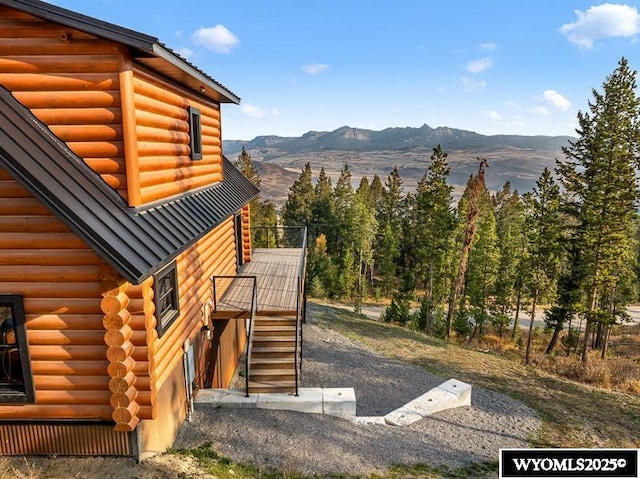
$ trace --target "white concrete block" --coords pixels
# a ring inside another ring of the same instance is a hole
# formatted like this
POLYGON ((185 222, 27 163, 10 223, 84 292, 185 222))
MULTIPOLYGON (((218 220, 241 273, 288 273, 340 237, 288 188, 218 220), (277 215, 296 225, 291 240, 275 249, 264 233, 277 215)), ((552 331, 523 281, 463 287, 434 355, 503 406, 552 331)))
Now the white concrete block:
POLYGON ((325 388, 323 391, 323 413, 327 415, 335 416, 347 419, 353 419, 356 415, 356 403, 355 392, 353 388, 325 388))
POLYGON ((384 417, 380 416, 362 416, 353 418, 353 422, 360 425, 387 425, 384 417))
POLYGON ((249 397, 245 397, 245 392, 240 390, 230 389, 201 389, 196 392, 194 400, 194 406, 213 407, 238 408, 256 408, 258 400, 258 395, 254 394, 249 397))
POLYGON ((406 426, 418 421, 423 418, 423 416, 405 407, 401 407, 384 416, 384 421, 388 424, 396 426, 406 426))
POLYGON ((459 381, 455 379, 450 379, 437 387, 441 389, 449 392, 456 395, 457 397, 455 404, 450 407, 472 406, 471 405, 472 386, 470 384, 459 381))
POLYGON ((299 412, 323 414, 323 397, 322 388, 300 388, 297 398, 294 394, 282 393, 262 393, 258 394, 257 408, 271 409, 295 411, 299 412))
POLYGON ((457 404, 457 397, 456 395, 438 387, 437 387, 430 390, 426 393, 411 401, 404 406, 407 409, 423 417, 427 416, 436 412, 451 408, 453 404, 457 404))

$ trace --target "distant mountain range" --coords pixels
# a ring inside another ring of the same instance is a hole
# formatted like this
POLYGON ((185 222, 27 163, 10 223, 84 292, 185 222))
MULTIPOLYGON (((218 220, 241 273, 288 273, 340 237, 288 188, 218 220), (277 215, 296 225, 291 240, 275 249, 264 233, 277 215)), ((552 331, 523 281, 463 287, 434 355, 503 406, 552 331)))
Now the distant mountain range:
POLYGON ((425 173, 433 148, 440 144, 449 155, 449 163, 452 170, 450 180, 459 194, 470 175, 477 170, 477 157, 488 159, 487 186, 494 191, 508 181, 521 192, 530 190, 545 166, 552 168, 556 159, 562 156, 561 149, 572 137, 564 136, 481 135, 475 132, 445 127, 432 128, 425 124, 421 127, 391 128, 379 131, 354 128, 345 126, 330 132, 311 131, 299 137, 259 136, 250 141, 232 140, 223 140, 223 150, 228 158, 234 158, 244 146, 258 166, 260 162, 267 162, 270 166, 263 176, 263 196, 279 203, 286 199, 287 185, 293 182, 306 162, 310 163, 316 175, 322 165, 334 179, 346 162, 352 172, 355 186, 364 175, 371 179, 376 173, 384 180, 395 164, 399 167, 406 189, 411 190, 425 173), (274 169, 275 164, 293 173, 287 174, 278 169, 274 169))

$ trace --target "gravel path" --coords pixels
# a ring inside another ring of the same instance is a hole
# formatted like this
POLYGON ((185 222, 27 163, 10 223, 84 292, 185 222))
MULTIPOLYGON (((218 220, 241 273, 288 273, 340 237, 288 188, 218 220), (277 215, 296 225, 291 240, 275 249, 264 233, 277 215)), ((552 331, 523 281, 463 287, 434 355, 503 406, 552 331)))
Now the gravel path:
MULTIPOLYGON (((352 475, 367 475, 384 472, 390 465, 426 463, 434 468, 441 465, 457 468, 470 463, 497 459, 499 448, 527 447, 527 437, 539 428, 541 423, 535 412, 519 402, 501 394, 473 386, 471 406, 444 411, 423 419, 407 427, 360 425, 330 416, 258 409, 212 409, 195 412, 192 422, 184 424, 174 447, 192 447, 207 443, 220 453, 236 461, 253 463, 258 467, 269 467, 311 475, 347 474, 352 475)), ((302 382, 304 387, 355 387, 358 416, 376 416, 386 414, 449 379, 435 376, 418 367, 380 356, 334 331, 321 328, 310 317, 304 329, 304 353, 302 382)))

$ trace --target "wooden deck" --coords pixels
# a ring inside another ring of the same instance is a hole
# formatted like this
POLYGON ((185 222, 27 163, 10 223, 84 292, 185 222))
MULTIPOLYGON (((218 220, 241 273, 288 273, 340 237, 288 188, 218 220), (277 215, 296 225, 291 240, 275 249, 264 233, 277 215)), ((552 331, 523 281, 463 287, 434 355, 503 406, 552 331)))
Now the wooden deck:
POLYGON ((246 276, 255 276, 257 285, 257 306, 256 315, 260 316, 281 315, 295 315, 297 307, 298 277, 303 259, 303 248, 282 248, 280 249, 255 249, 252 254, 252 260, 241 267, 236 278, 216 278, 217 302, 217 310, 213 316, 218 318, 247 316, 250 312, 252 296, 253 279, 246 276))

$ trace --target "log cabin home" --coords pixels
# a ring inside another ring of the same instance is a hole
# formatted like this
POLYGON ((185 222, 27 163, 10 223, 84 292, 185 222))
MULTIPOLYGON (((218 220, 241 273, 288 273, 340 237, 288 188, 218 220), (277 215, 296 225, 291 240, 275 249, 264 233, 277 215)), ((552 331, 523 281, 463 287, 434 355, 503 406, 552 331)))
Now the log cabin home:
POLYGON ((44 454, 149 456, 170 447, 182 422, 189 416, 193 395, 203 388, 227 387, 242 356, 247 394, 259 391, 297 391, 300 371, 306 232, 274 230, 268 244, 279 249, 258 248, 250 242, 249 203, 259 192, 222 154, 221 103, 239 104, 240 98, 155 38, 37 0, 0 0, 0 455, 44 454))

